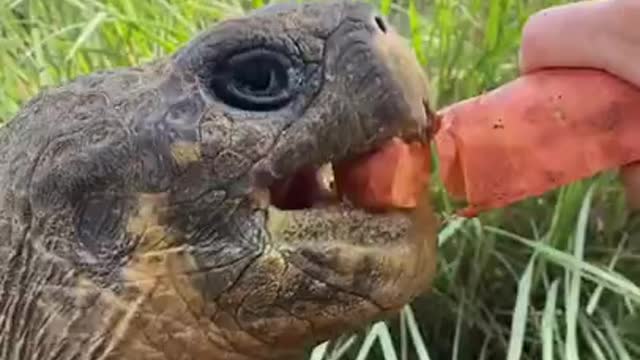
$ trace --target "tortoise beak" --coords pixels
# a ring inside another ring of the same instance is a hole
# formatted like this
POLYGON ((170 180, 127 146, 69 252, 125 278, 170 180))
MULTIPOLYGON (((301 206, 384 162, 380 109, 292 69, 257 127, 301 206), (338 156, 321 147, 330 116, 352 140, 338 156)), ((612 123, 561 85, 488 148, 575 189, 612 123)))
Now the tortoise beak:
POLYGON ((372 43, 374 48, 394 79, 398 88, 402 93, 408 110, 403 116, 402 121, 403 137, 408 138, 418 137, 422 140, 427 140, 437 127, 435 112, 429 107, 428 91, 429 86, 427 77, 415 54, 408 44, 406 39, 400 36, 393 27, 389 25, 379 16, 374 16, 373 20, 380 31, 375 33, 372 43))

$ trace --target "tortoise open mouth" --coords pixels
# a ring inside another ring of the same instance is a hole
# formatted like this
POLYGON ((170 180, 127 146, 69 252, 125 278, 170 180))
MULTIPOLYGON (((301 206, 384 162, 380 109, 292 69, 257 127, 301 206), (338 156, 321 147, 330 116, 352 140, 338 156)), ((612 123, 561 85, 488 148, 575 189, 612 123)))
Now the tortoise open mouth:
POLYGON ((315 207, 319 207, 340 202, 335 183, 333 164, 326 163, 319 167, 306 166, 298 170, 291 176, 277 182, 270 187, 271 203, 278 208, 284 210, 297 210, 315 207))
MULTIPOLYGON (((344 195, 340 193, 336 184, 334 172, 337 165, 345 159, 339 159, 335 163, 328 162, 319 166, 311 165, 306 165, 300 168, 291 175, 275 182, 269 188, 270 204, 281 210, 300 210, 312 208, 321 208, 331 206, 340 206, 350 208, 355 208, 344 195)), ((427 102, 423 102, 426 124, 414 122, 403 126, 395 136, 399 137, 406 141, 428 141, 437 129, 437 119, 427 102)), ((379 147, 365 152, 370 153, 378 151, 379 147)), ((358 156, 366 154, 355 154, 358 156)))

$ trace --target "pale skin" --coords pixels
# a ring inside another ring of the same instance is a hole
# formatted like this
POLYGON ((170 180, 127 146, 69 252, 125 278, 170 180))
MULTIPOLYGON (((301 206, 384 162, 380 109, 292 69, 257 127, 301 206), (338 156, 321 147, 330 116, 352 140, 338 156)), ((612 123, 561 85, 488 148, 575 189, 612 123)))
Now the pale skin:
MULTIPOLYGON (((586 67, 604 70, 640 87, 640 68, 638 62, 640 52, 640 0, 594 0, 583 1, 552 7, 539 11, 529 18, 523 29, 520 53, 520 69, 523 74, 546 68, 559 67, 586 67)), ((622 182, 625 187, 629 208, 640 211, 640 162, 622 168, 620 173, 622 182)))

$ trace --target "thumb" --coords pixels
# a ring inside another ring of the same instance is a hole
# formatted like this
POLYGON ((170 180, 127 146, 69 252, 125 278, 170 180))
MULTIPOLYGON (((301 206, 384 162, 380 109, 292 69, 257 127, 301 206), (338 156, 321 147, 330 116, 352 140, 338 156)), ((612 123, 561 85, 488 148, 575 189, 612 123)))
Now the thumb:
POLYGON ((522 30, 522 37, 519 52, 518 63, 521 74, 551 67, 580 67, 595 68, 607 71, 640 87, 640 69, 636 60, 640 55, 640 28, 636 25, 640 20, 640 0, 593 0, 591 1, 581 1, 550 7, 533 14, 526 22, 522 30))
POLYGON ((603 35, 603 13, 610 1, 584 1, 550 7, 533 14, 527 21, 522 30, 522 37, 519 52, 519 66, 522 73, 526 73, 549 67, 591 67, 601 68, 604 64, 601 52, 603 35))

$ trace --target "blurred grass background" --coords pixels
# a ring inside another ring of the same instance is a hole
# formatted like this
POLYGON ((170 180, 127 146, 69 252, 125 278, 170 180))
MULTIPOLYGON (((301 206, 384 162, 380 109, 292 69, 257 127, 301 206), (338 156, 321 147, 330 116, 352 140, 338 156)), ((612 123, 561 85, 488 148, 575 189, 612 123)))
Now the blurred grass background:
MULTIPOLYGON (((440 236, 439 274, 432 293, 417 299, 397 317, 309 350, 311 359, 607 359, 640 359, 640 257, 639 220, 626 210, 616 173, 607 173, 469 221, 454 216, 455 206, 436 183, 433 197, 444 221, 440 236)), ((98 69, 139 64, 174 51, 202 29, 223 18, 239 15, 265 2, 257 0, 0 0, 0 122, 9 120, 22 104, 40 89, 98 69)), ((368 0, 379 7, 407 37, 430 75, 436 107, 479 94, 517 76, 517 55, 521 26, 531 13, 562 1, 544 0, 368 0)))

